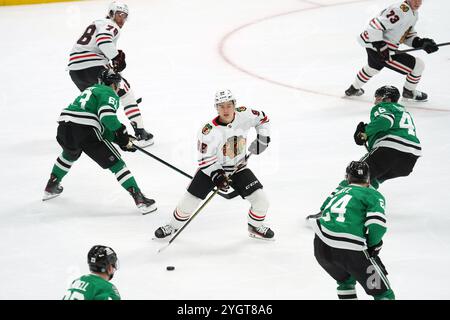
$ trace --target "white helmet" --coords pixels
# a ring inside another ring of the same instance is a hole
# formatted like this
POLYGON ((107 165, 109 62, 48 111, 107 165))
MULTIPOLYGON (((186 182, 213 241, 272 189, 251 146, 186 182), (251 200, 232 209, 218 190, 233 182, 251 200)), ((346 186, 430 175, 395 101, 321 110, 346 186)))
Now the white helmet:
POLYGON ((127 4, 124 3, 119 1, 114 1, 109 5, 108 12, 108 18, 113 18, 115 14, 117 11, 127 13, 125 14, 129 15, 129 10, 127 4))
POLYGON ((217 105, 224 102, 233 101, 234 104, 236 104, 236 100, 234 96, 230 90, 226 89, 224 90, 220 90, 216 92, 215 97, 215 106, 217 109, 217 105))

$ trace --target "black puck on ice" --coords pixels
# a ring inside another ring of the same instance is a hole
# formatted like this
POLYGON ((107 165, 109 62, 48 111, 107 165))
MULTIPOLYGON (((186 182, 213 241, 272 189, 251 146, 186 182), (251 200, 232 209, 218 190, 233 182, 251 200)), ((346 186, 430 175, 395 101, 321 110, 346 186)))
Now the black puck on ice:
POLYGON ((175 267, 174 266, 168 266, 165 268, 169 271, 171 271, 175 270, 175 267))

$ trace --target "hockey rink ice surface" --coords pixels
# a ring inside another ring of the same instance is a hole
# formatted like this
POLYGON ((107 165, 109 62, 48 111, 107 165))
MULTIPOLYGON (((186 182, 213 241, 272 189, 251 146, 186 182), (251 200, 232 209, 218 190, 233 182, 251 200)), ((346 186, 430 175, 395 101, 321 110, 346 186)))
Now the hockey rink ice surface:
MULTIPOLYGON (((55 139, 58 113, 79 94, 65 68, 72 45, 91 21, 104 17, 109 1, 90 1, 0 8, 0 28, 2 32, 0 99, 3 120, 0 126, 1 171, 0 214, 0 269, 3 278, 0 299, 61 299, 71 280, 87 272, 86 255, 91 246, 98 244, 111 246, 118 254, 120 267, 113 280, 123 299, 337 299, 335 282, 320 268, 313 255, 313 233, 305 224, 305 216, 317 212, 323 201, 343 177, 347 164, 364 156, 365 149, 354 144, 353 134, 358 121, 368 121, 374 89, 388 83, 402 88, 405 77, 386 69, 364 87, 366 95, 356 100, 342 99, 343 94, 365 62, 365 52, 355 40, 371 18, 394 0, 366 1, 226 0, 129 0, 130 15, 117 45, 127 55, 127 67, 123 73, 142 100, 141 108, 147 129, 155 135, 155 144, 149 151, 191 174, 196 170, 196 134, 201 127, 215 116, 213 101, 215 90, 231 88, 241 105, 265 111, 271 119, 272 141, 267 151, 250 159, 249 165, 263 184, 271 202, 266 222, 276 232, 276 242, 250 239, 247 232, 248 203, 238 197, 230 201, 216 196, 164 253, 156 253, 166 242, 152 241, 154 230, 167 221, 190 180, 142 153, 121 153, 145 195, 157 201, 158 213, 142 216, 137 210, 132 199, 120 186, 113 175, 83 155, 63 180, 64 192, 60 197, 42 203, 43 190, 60 149, 55 139), (168 265, 176 266, 174 271, 165 271, 168 265)), ((388 229, 380 256, 388 269, 390 282, 398 299, 450 299, 450 95, 448 81, 450 70, 450 47, 443 47, 436 53, 414 52, 427 63, 418 89, 430 94, 429 102, 408 105, 423 146, 423 155, 410 176, 386 182, 378 189, 386 197, 388 229)), ((433 38, 439 43, 448 41, 450 24, 443 13, 450 11, 450 2, 446 0, 424 0, 416 27, 420 36, 433 38)), ((357 290, 360 299, 370 299, 358 285, 357 290)), ((118 116, 132 130, 121 109, 118 116)))

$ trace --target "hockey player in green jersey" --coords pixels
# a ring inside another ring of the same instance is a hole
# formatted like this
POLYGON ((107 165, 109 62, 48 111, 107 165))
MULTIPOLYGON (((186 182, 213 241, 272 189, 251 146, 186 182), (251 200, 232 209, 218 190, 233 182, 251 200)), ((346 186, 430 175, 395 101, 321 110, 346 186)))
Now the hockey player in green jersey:
POLYGON ((357 299, 355 287, 357 281, 367 293, 377 299, 396 299, 387 278, 387 272, 378 255, 383 243, 382 239, 386 231, 385 200, 383 196, 369 185, 370 173, 367 163, 353 160, 346 169, 346 183, 341 183, 332 195, 328 197, 322 206, 322 214, 320 218, 311 220, 311 224, 315 233, 314 244, 314 253, 317 260, 324 270, 338 282, 337 292, 339 299, 357 299))
POLYGON ((421 155, 422 148, 418 138, 415 125, 411 115, 405 108, 398 103, 400 96, 399 90, 392 86, 384 86, 376 90, 375 95, 375 105, 371 111, 369 125, 361 121, 358 125, 354 137, 356 144, 361 145, 365 144, 369 152, 362 160, 366 162, 369 166, 371 171, 371 185, 377 189, 380 182, 399 177, 408 176, 412 171, 417 160, 421 155))
POLYGON ((91 273, 83 276, 73 281, 65 296, 64 295, 63 300, 120 300, 120 294, 114 285, 109 282, 113 277, 116 270, 118 270, 118 259, 116 254, 112 248, 100 245, 96 245, 90 249, 87 258, 87 260, 91 273))
POLYGON ((143 195, 134 178, 126 166, 119 153, 111 142, 116 143, 124 151, 136 152, 125 127, 117 118, 116 113, 119 103, 117 92, 121 79, 121 75, 109 69, 106 69, 100 74, 100 83, 87 88, 66 108, 62 112, 58 121, 57 140, 63 151, 54 164, 51 175, 46 186, 43 201, 59 196, 63 190, 60 182, 83 152, 105 169, 109 169, 116 177, 121 186, 130 193, 134 200, 136 205, 141 213, 146 214, 156 210, 155 201, 147 198, 143 195))

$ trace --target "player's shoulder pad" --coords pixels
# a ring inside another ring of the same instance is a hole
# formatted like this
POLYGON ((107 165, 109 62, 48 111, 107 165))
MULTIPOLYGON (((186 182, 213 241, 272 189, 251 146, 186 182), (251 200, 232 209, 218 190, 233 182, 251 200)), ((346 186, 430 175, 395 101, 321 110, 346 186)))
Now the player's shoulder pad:
POLYGON ((413 11, 410 7, 406 2, 404 2, 402 3, 397 5, 392 8, 396 14, 402 17, 413 15, 413 11))
POLYGON ((412 10, 409 5, 405 2, 403 2, 400 6, 401 11, 405 13, 406 13, 411 10, 412 12, 412 10))

